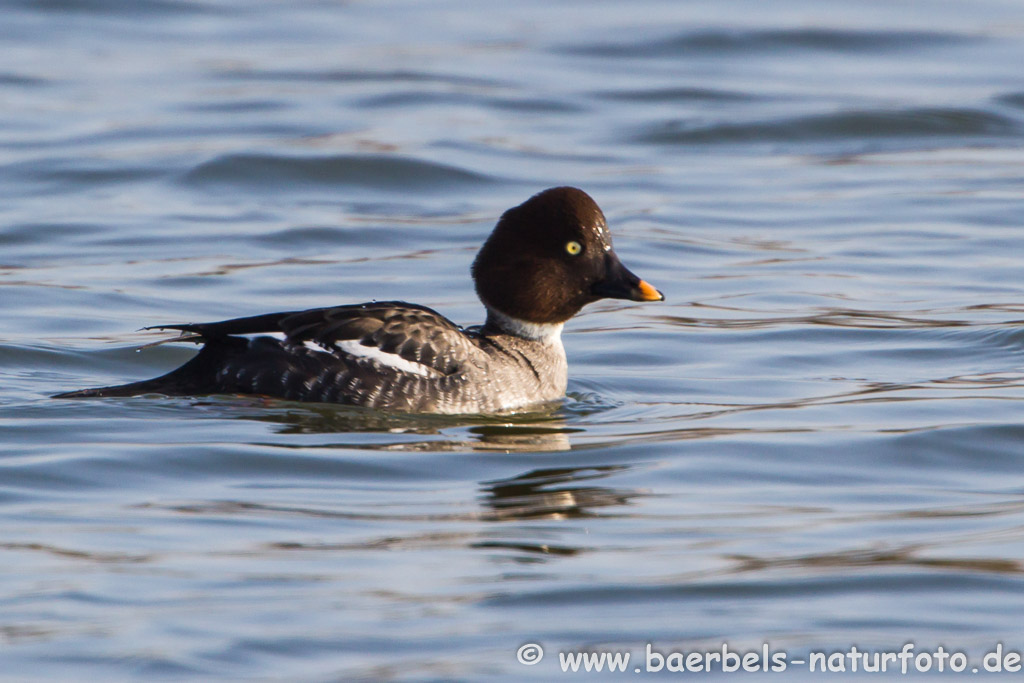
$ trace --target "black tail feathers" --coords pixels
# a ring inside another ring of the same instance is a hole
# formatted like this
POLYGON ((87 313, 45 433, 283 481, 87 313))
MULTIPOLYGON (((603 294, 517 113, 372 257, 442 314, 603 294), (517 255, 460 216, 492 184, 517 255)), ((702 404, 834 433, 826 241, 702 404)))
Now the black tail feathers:
POLYGON ((127 397, 148 394, 161 394, 171 396, 194 395, 216 393, 217 387, 212 384, 212 379, 227 357, 245 347, 245 339, 227 337, 223 339, 210 340, 202 347, 197 355, 180 367, 164 375, 151 379, 120 385, 85 389, 57 394, 52 397, 62 399, 114 397, 127 397))
POLYGON ((153 393, 169 395, 180 393, 172 390, 172 384, 168 381, 170 374, 159 378, 120 385, 85 389, 57 394, 51 397, 58 399, 87 398, 114 397, 127 397, 153 393))

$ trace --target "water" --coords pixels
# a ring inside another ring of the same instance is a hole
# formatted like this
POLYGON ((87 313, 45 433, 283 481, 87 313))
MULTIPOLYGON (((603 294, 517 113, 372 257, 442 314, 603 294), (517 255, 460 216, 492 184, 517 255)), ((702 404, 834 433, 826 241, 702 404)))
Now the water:
POLYGON ((544 679, 560 676, 558 650, 630 651, 641 665, 647 642, 659 651, 782 650, 792 659, 850 649, 964 651, 974 668, 997 643, 1019 651, 1024 562, 1022 248, 1024 117, 1024 27, 1017 2, 581 2, 283 3, 55 0, 4 4, 0 69, 0 525, 0 670, 6 678, 154 679, 219 677, 288 680, 544 679), (194 350, 167 346, 136 350, 155 338, 138 327, 378 299, 413 299, 468 325, 482 318, 467 275, 473 255, 500 212, 545 186, 578 184, 603 205, 624 262, 667 294, 665 304, 598 303, 567 326, 570 394, 560 407, 507 417, 417 418, 242 398, 51 401, 52 392, 151 377, 183 362, 194 350), (541 643, 547 656, 530 668, 515 659, 522 644, 541 643))

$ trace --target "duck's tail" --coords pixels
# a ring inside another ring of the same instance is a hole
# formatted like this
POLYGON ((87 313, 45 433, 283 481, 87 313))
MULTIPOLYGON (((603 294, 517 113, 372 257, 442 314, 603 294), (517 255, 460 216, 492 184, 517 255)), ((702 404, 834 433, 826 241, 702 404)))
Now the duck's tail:
POLYGON ((195 395, 211 392, 210 380, 228 357, 239 346, 244 346, 244 341, 230 337, 222 340, 207 341, 196 356, 178 368, 160 377, 126 384, 85 389, 57 394, 52 397, 62 399, 114 397, 127 397, 148 394, 161 394, 169 396, 195 395))
POLYGON ((178 395, 182 392, 172 390, 173 384, 169 381, 174 372, 162 377, 120 385, 91 388, 61 393, 51 396, 57 399, 91 398, 110 397, 126 397, 151 394, 178 395))

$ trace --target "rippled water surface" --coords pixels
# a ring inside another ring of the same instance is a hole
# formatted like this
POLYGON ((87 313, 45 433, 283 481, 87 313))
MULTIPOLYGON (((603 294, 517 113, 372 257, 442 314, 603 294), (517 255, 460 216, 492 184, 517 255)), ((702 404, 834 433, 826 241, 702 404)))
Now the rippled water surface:
POLYGON ((0 79, 0 676, 103 680, 220 677, 278 680, 516 679, 561 677, 557 651, 721 650, 785 650, 793 660, 817 651, 946 647, 980 659, 998 643, 1024 650, 1024 459, 1024 230, 1024 19, 1019 2, 516 2, 237 2, 54 0, 3 3, 0 79), (154 376, 190 358, 191 347, 139 347, 157 338, 139 327, 379 299, 413 299, 468 325, 482 320, 467 268, 499 213, 537 191, 560 183, 584 187, 604 208, 624 262, 666 293, 665 304, 596 303, 566 327, 570 395, 558 407, 502 417, 422 418, 239 397, 52 401, 55 392, 154 376), (547 656, 529 668, 515 658, 524 643, 542 644, 547 656))

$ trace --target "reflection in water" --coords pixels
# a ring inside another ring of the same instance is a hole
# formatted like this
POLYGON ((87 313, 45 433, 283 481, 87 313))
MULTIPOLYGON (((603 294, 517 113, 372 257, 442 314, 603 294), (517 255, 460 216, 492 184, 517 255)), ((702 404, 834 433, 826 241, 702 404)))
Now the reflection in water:
POLYGON ((891 550, 861 549, 791 557, 761 558, 746 556, 732 556, 737 565, 732 571, 736 573, 755 572, 759 573, 779 569, 790 570, 794 569, 815 571, 867 567, 878 568, 889 566, 901 568, 914 567, 935 570, 973 573, 977 572, 1019 574, 1024 570, 1021 562, 1011 559, 991 557, 923 557, 917 556, 924 546, 910 546, 891 550))
POLYGON ((440 509, 427 500, 419 500, 400 511, 382 510, 372 505, 361 504, 344 508, 320 506, 314 504, 274 505, 254 501, 232 500, 208 500, 185 502, 146 502, 133 508, 214 519, 253 517, 280 519, 288 517, 319 518, 381 525, 379 531, 359 540, 317 541, 276 540, 262 544, 260 548, 222 553, 258 556, 270 551, 371 551, 379 549, 407 549, 442 547, 498 548, 533 554, 556 555, 574 555, 583 551, 582 547, 556 544, 536 538, 536 534, 550 532, 539 527, 488 524, 545 520, 593 519, 609 517, 598 509, 630 505, 636 499, 650 494, 639 490, 580 484, 608 477, 631 469, 620 464, 585 467, 537 469, 509 478, 481 482, 480 511, 440 509), (468 522, 486 524, 468 531, 455 526, 438 529, 437 524, 458 524, 468 522), (396 523, 407 526, 408 532, 385 530, 396 523), (416 524, 431 523, 430 531, 416 531, 416 524))
POLYGON ((576 483, 604 478, 629 468, 619 465, 607 465, 593 467, 553 468, 533 470, 514 477, 482 483, 483 503, 493 509, 495 521, 535 519, 565 519, 597 516, 593 509, 628 504, 630 500, 642 494, 637 490, 593 486, 578 486, 576 483))
POLYGON ((571 450, 568 434, 583 432, 584 429, 564 427, 544 427, 529 425, 516 425, 504 424, 483 426, 470 428, 468 431, 478 439, 473 445, 474 450, 494 450, 508 452, 554 452, 571 450))
MULTIPOLYGON (((377 441, 370 443, 347 442, 322 444, 321 447, 398 451, 436 452, 456 451, 551 452, 571 450, 569 434, 583 432, 581 428, 567 427, 558 403, 540 407, 530 411, 498 415, 477 415, 457 416, 391 413, 356 407, 321 404, 299 404, 267 399, 246 399, 236 418, 280 424, 279 434, 331 434, 372 433, 405 434, 421 437, 446 436, 442 439, 417 438, 406 441, 377 441), (448 431, 461 430, 464 438, 452 438, 448 431)), ((215 399, 203 404, 239 406, 233 399, 215 399)))
MULTIPOLYGON (((624 489, 578 484, 607 477, 630 468, 619 464, 589 467, 536 469, 510 478, 482 483, 482 503, 493 511, 485 519, 503 522, 533 520, 561 520, 599 517, 597 509, 631 504, 632 500, 646 494, 634 489, 624 489)), ((532 554, 570 556, 582 552, 585 548, 520 537, 512 539, 503 535, 474 543, 475 548, 503 549, 532 554)))
POLYGON ((521 520, 587 518, 597 517, 596 508, 630 504, 633 499, 646 494, 638 490, 593 486, 576 486, 580 482, 604 478, 629 469, 621 464, 588 467, 539 469, 505 479, 481 482, 482 502, 486 509, 478 514, 440 514, 433 512, 424 514, 384 513, 367 510, 352 511, 332 510, 312 506, 274 505, 252 502, 222 500, 172 504, 143 503, 132 507, 170 510, 179 513, 241 515, 257 513, 267 513, 368 520, 407 519, 510 521, 521 520))

